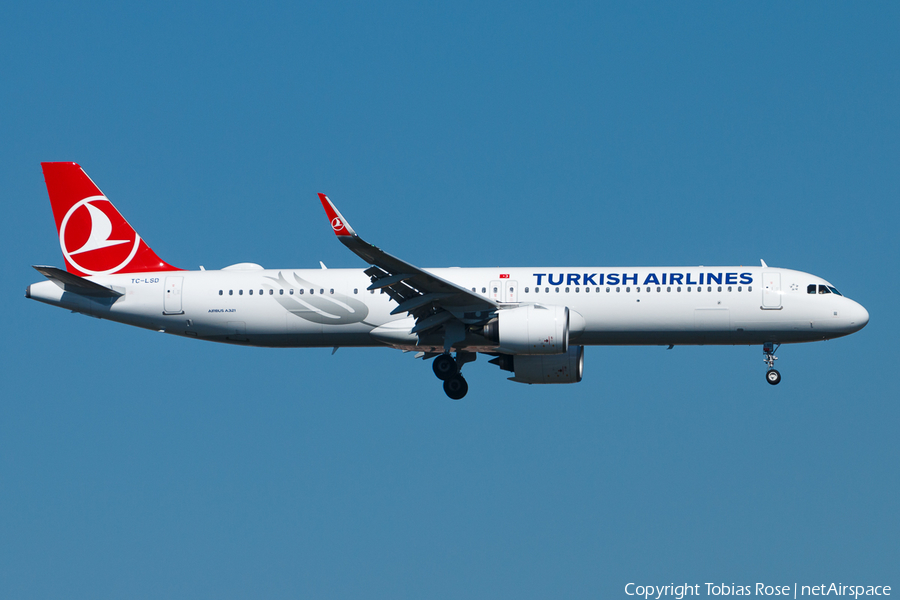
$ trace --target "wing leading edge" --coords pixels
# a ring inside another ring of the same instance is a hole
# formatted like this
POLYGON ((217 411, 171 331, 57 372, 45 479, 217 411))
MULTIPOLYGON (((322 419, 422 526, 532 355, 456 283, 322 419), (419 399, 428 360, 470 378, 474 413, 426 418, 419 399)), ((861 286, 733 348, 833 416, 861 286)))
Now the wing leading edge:
POLYGON ((393 256, 360 238, 327 196, 320 193, 319 197, 338 239, 355 254, 372 266, 364 271, 370 278, 371 284, 367 290, 382 290, 399 304, 390 314, 407 313, 415 318, 416 324, 410 332, 421 335, 445 328, 445 347, 464 338, 464 325, 485 322, 500 306, 497 302, 479 295, 472 291, 430 273, 393 256))

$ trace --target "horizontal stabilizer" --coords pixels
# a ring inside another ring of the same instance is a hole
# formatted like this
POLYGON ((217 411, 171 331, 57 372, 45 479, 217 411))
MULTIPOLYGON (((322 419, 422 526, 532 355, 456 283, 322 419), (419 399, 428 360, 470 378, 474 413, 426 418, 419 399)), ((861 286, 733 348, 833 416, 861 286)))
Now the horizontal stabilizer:
POLYGON ((55 267, 34 265, 33 268, 68 292, 86 296, 94 297, 117 298, 124 294, 94 282, 55 267))

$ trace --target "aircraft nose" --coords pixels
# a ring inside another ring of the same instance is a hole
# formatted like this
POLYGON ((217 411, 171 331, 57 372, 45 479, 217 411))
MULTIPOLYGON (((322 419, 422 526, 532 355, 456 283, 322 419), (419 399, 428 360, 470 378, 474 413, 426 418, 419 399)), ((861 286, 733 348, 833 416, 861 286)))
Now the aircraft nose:
POLYGON ((854 302, 854 306, 850 309, 850 324, 854 331, 857 331, 865 327, 869 320, 869 312, 861 305, 854 302))

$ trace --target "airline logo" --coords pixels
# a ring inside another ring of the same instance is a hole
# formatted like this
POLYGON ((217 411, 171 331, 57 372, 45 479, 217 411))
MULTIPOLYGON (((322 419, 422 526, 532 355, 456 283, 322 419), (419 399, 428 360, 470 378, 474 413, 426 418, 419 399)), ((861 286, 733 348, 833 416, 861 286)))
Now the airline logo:
POLYGON ((330 223, 336 235, 341 237, 354 235, 353 231, 342 217, 328 197, 324 194, 320 193, 318 195, 323 206, 330 221, 330 223))
POLYGON ((652 272, 643 277, 643 283, 639 282, 639 273, 533 273, 537 285, 547 284, 552 286, 565 285, 583 286, 604 285, 705 285, 717 284, 736 285, 753 284, 753 274, 748 272, 726 272, 666 272, 660 273, 652 272))
POLYGON ((83 276, 160 271, 179 270, 160 259, 147 245, 107 198, 90 179, 78 164, 70 162, 45 162, 41 163, 59 236, 60 245, 68 272, 83 276))
POLYGON ((126 266, 134 257, 140 246, 140 237, 123 219, 104 195, 85 198, 76 203, 67 211, 60 224, 59 235, 61 249, 66 260, 73 266, 86 275, 98 275, 115 273, 126 266))

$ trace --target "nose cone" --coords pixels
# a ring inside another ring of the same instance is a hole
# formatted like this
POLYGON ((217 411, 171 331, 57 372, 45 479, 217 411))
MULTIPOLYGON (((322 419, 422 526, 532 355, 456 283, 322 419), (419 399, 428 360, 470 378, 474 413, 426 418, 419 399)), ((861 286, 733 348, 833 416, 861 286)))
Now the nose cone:
POLYGON ((849 312, 850 327, 853 332, 858 331, 864 327, 865 327, 869 320, 869 313, 863 306, 855 302, 854 302, 849 312))

